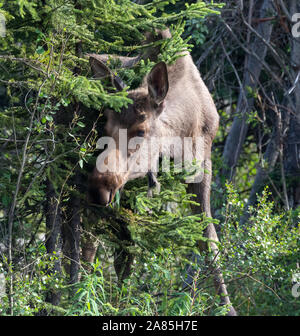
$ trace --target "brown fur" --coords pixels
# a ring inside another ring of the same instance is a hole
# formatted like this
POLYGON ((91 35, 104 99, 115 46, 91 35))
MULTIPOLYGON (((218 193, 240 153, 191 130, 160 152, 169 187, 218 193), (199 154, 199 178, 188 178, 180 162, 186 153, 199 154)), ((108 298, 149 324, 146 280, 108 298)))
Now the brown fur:
MULTIPOLYGON (((146 77, 141 87, 135 90, 129 92, 128 97, 133 100, 133 104, 119 113, 109 110, 106 112, 107 118, 106 131, 109 136, 113 137, 118 147, 118 132, 120 128, 127 129, 128 133, 128 141, 133 137, 137 136, 139 131, 144 131, 144 138, 150 137, 173 137, 178 136, 182 138, 187 137, 203 137, 205 147, 205 155, 204 159, 210 159, 210 150, 212 141, 216 133, 218 127, 219 117, 212 99, 193 62, 191 56, 188 54, 178 59, 174 65, 168 66, 167 70, 168 76, 169 89, 162 106, 155 108, 155 103, 148 93, 147 84, 148 77, 146 77), (189 94, 182 94, 183 91, 189 94), (163 111, 158 110, 160 107, 163 111)), ((90 179, 90 185, 95 186, 101 184, 104 186, 111 185, 120 187, 126 183, 131 178, 130 174, 110 175, 112 174, 98 174, 96 167, 94 172, 90 179)))
MULTIPOLYGON (((218 128, 219 118, 214 102, 195 65, 189 52, 184 52, 184 56, 178 58, 174 64, 167 67, 167 76, 164 72, 164 65, 160 64, 145 78, 141 87, 135 90, 129 91, 129 97, 133 100, 133 104, 119 114, 113 111, 107 111, 106 132, 115 139, 118 149, 118 130, 125 127, 128 131, 128 140, 137 135, 137 132, 143 130, 145 141, 149 137, 193 137, 203 137, 204 148, 201 154, 206 172, 202 181, 198 183, 189 185, 189 191, 197 195, 196 200, 200 203, 200 207, 194 207, 195 212, 205 212, 206 216, 211 217, 210 202, 211 170, 211 147, 218 128), (165 97, 164 91, 168 91, 165 97)), ((106 205, 115 194, 116 190, 122 186, 129 180, 146 174, 131 174, 131 172, 116 174, 109 173, 101 174, 95 169, 88 183, 95 193, 94 201, 106 205)), ((230 314, 235 316, 235 311, 231 305, 223 279, 221 271, 214 265, 213 271, 216 288, 221 297, 222 303, 230 305, 230 314)), ((210 223, 205 233, 208 239, 218 242, 218 238, 213 224, 210 223)), ((217 260, 219 252, 216 243, 209 243, 210 247, 217 260)), ((155 59, 156 50, 147 53, 148 57, 155 59)), ((169 33, 162 33, 163 37, 170 37, 169 33)), ((162 156, 165 148, 160 148, 162 156)))

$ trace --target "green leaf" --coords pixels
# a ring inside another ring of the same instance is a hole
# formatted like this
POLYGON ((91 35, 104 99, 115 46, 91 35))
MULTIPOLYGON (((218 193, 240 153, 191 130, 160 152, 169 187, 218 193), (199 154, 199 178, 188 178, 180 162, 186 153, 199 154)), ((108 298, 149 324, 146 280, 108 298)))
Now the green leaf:
POLYGON ((36 49, 36 53, 39 54, 43 54, 45 51, 43 47, 41 46, 40 46, 36 49))
POLYGON ((78 126, 83 128, 84 126, 85 128, 85 124, 79 121, 77 123, 78 126))

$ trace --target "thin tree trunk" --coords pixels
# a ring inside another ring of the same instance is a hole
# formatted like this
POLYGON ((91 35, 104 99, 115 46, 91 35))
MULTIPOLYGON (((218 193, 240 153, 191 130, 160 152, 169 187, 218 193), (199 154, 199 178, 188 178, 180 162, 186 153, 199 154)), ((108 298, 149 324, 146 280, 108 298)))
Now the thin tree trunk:
MULTIPOLYGON (((71 216, 70 223, 67 236, 68 241, 68 245, 70 249, 69 253, 71 258, 70 265, 70 272, 69 274, 70 278, 70 283, 73 284, 79 281, 80 255, 80 240, 81 236, 80 234, 81 230, 80 209, 81 204, 79 195, 75 193, 71 196, 71 201, 68 209, 71 216)), ((75 170, 74 182, 77 193, 80 191, 80 178, 81 178, 78 166, 75 170)), ((75 44, 76 54, 77 57, 83 57, 82 46, 82 42, 80 41, 75 44)), ((81 71, 81 67, 75 67, 74 71, 75 75, 80 75, 81 71)), ((81 10, 81 5, 76 2, 75 8, 81 10)), ((80 111, 80 106, 77 104, 76 110, 80 111)))
MULTIPOLYGON (((61 274, 61 260, 62 242, 61 223, 62 225, 60 204, 58 202, 57 194, 51 181, 47 178, 46 187, 46 230, 47 228, 46 236, 46 241, 45 243, 48 254, 57 258, 52 269, 48 270, 51 274, 55 276, 55 273, 61 274)), ((46 301, 47 301, 54 305, 58 305, 60 301, 60 293, 53 291, 49 291, 47 295, 46 301)))
POLYGON ((254 182, 252 186, 249 198, 243 215, 240 221, 240 224, 243 225, 246 223, 250 216, 248 211, 250 206, 252 206, 256 203, 257 199, 257 194, 260 190, 267 180, 269 174, 273 170, 278 158, 280 149, 278 144, 278 140, 280 135, 278 133, 278 129, 274 129, 272 136, 268 145, 263 159, 264 165, 260 165, 256 174, 254 182))
MULTIPOLYGON (((294 84, 292 82, 293 91, 291 95, 295 106, 289 107, 294 111, 291 115, 290 125, 286 139, 284 155, 284 170, 290 182, 290 186, 288 192, 290 205, 293 209, 300 205, 300 81, 296 82, 299 78, 300 70, 300 38, 291 38, 291 62, 293 69, 294 84)), ((298 0, 290 0, 289 5, 290 17, 295 13, 300 13, 300 5, 298 0)))
MULTIPOLYGON (((79 196, 75 194, 71 197, 70 208, 71 213, 70 226, 69 238, 71 263, 70 266, 70 283, 74 284, 74 283, 78 282, 79 278, 80 258, 80 236, 81 231, 80 212, 79 213, 80 208, 80 204, 81 204, 79 196)), ((78 170, 75 174, 75 183, 78 188, 80 178, 78 170)))
MULTIPOLYGON (((285 105, 287 102, 287 111, 282 112, 283 122, 278 121, 281 116, 280 111, 277 111, 278 124, 274 126, 274 130, 270 141, 264 155, 264 166, 260 165, 252 187, 249 199, 246 206, 244 215, 241 219, 240 224, 244 224, 248 220, 249 216, 248 210, 250 206, 254 205, 257 200, 257 194, 263 185, 268 183, 268 175, 272 172, 279 157, 280 158, 282 185, 283 183, 283 196, 280 195, 286 208, 297 207, 300 203, 300 152, 300 91, 300 86, 299 82, 294 86, 296 80, 300 70, 300 42, 293 38, 291 41, 291 64, 298 70, 293 73, 291 86, 294 87, 292 94, 294 99, 294 105, 292 99, 285 99, 285 105), (289 191, 286 191, 285 172, 293 182, 289 191), (285 150, 283 153, 283 140, 285 143, 285 150), (285 132, 288 128, 287 136, 285 136, 285 132)), ((291 8, 290 13, 300 12, 300 4, 296 9, 296 1, 290 2, 291 8)))
MULTIPOLYGON (((258 62, 256 57, 252 56, 255 54, 262 60, 266 59, 267 47, 263 40, 255 35, 249 47, 252 53, 246 56, 243 79, 243 87, 240 92, 236 109, 238 114, 234 119, 231 129, 226 140, 223 155, 223 167, 221 171, 221 182, 225 182, 227 180, 231 181, 235 173, 235 169, 248 131, 248 125, 247 120, 255 102, 253 97, 247 98, 247 92, 251 89, 252 93, 256 89, 263 66, 262 62, 258 62)), ((266 41, 269 43, 273 28, 273 21, 260 21, 256 28, 257 33, 266 41)), ((272 0, 264 0, 259 11, 259 18, 264 18, 268 16, 274 11, 272 6, 273 2, 272 0)), ((256 7, 261 3, 257 0, 256 7)))

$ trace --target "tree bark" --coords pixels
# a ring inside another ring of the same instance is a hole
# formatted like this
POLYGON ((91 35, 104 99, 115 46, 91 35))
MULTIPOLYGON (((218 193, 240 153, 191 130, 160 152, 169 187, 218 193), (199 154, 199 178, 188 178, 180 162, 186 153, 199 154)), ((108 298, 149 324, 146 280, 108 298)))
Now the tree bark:
MULTIPOLYGON (((264 155, 264 167, 260 165, 251 190, 250 196, 245 209, 245 212, 241 219, 240 224, 245 224, 249 217, 248 210, 250 206, 255 204, 257 200, 257 194, 263 185, 267 183, 268 175, 272 172, 279 157, 280 157, 281 173, 283 188, 283 195, 282 199, 285 204, 286 209, 297 207, 300 203, 300 136, 300 84, 295 82, 300 70, 300 40, 291 38, 291 68, 298 69, 292 72, 292 77, 291 88, 293 86, 292 99, 284 99, 283 106, 286 105, 288 108, 281 112, 277 111, 277 113, 282 113, 276 117, 284 119, 283 124, 279 122, 274 127, 273 133, 264 155), (288 191, 285 189, 285 173, 292 183, 288 191), (287 137, 283 134, 287 128, 287 137), (282 147, 284 141, 284 152, 282 147)), ((300 12, 300 5, 296 5, 296 1, 290 1, 290 15, 296 12, 300 12)))
POLYGON ((257 200, 257 194, 267 180, 267 178, 271 171, 273 170, 278 158, 280 149, 278 142, 280 134, 278 134, 279 130, 276 128, 274 130, 267 148, 263 158, 264 166, 260 165, 257 171, 254 182, 252 186, 249 198, 247 203, 245 209, 243 216, 241 217, 240 224, 243 225, 246 223, 250 216, 248 211, 249 207, 254 205, 257 200))
MULTIPOLYGON (((69 235, 70 243, 70 255, 71 259, 70 272, 70 283, 73 284, 79 281, 80 256, 80 235, 81 229, 80 214, 79 209, 80 211, 80 199, 78 195, 71 196, 71 201, 70 208, 72 212, 70 222, 70 237, 69 235)), ((75 179, 75 183, 78 187, 80 177, 78 172, 76 172, 75 179)))
MULTIPOLYGON (((296 82, 300 72, 300 38, 293 38, 291 35, 291 62, 293 70, 294 83, 292 83, 293 91, 291 94, 293 100, 294 106, 288 106, 292 111, 290 122, 290 126, 288 132, 285 143, 284 158, 284 166, 285 172, 290 183, 289 189, 288 191, 290 207, 295 208, 300 205, 300 81, 296 82)), ((298 0, 290 0, 289 5, 290 17, 295 13, 300 13, 300 5, 298 0)))
MULTIPOLYGON (((61 217, 61 211, 60 206, 55 189, 51 181, 47 178, 46 187, 46 231, 46 241, 45 243, 48 254, 52 256, 55 255, 57 258, 52 269, 48 270, 48 272, 55 276, 55 273, 61 274, 61 261, 62 241, 62 237, 61 226, 62 222, 61 217)), ((60 301, 60 293, 53 291, 49 291, 47 295, 46 301, 47 301, 54 305, 58 305, 60 301)))
MULTIPOLYGON (((263 66, 261 61, 259 63, 254 55, 255 54, 262 60, 266 59, 267 47, 262 38, 268 42, 270 41, 273 28, 273 21, 260 21, 260 22, 255 29, 262 39, 255 35, 248 49, 253 53, 246 55, 244 67, 243 83, 243 87, 240 92, 236 109, 238 114, 234 119, 231 129, 227 137, 223 153, 223 166, 221 172, 221 183, 227 180, 231 181, 235 173, 235 169, 247 134, 248 128, 247 120, 254 104, 254 97, 247 98, 247 93, 250 87, 253 92, 256 89, 263 66)), ((274 12, 272 5, 274 1, 270 0, 264 0, 259 10, 259 18, 262 19, 269 16, 274 12)), ((256 1, 256 8, 262 2, 256 1)))
MULTIPOLYGON (((70 201, 68 205, 68 211, 69 218, 66 224, 65 222, 66 229, 66 236, 65 237, 67 249, 66 253, 69 255, 70 259, 69 280, 71 284, 73 284, 79 281, 80 255, 81 222, 80 213, 80 208, 81 204, 80 197, 77 193, 81 191, 80 185, 81 175, 77 166, 75 169, 74 178, 72 182, 75 186, 76 191, 71 197, 70 201)), ((79 57, 83 57, 82 44, 81 40, 75 44, 76 56, 79 57)), ((74 75, 80 75, 81 71, 81 67, 74 67, 74 75)), ((81 10, 81 5, 76 2, 75 8, 81 10)), ((80 111, 80 105, 77 103, 76 110, 80 111)))

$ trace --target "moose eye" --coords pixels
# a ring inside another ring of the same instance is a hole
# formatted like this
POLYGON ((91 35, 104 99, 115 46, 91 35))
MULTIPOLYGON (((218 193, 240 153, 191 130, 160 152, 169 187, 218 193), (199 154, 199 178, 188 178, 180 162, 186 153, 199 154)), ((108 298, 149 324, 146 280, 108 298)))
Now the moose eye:
POLYGON ((144 130, 141 130, 137 131, 136 135, 139 137, 144 137, 145 133, 145 131, 144 130))

